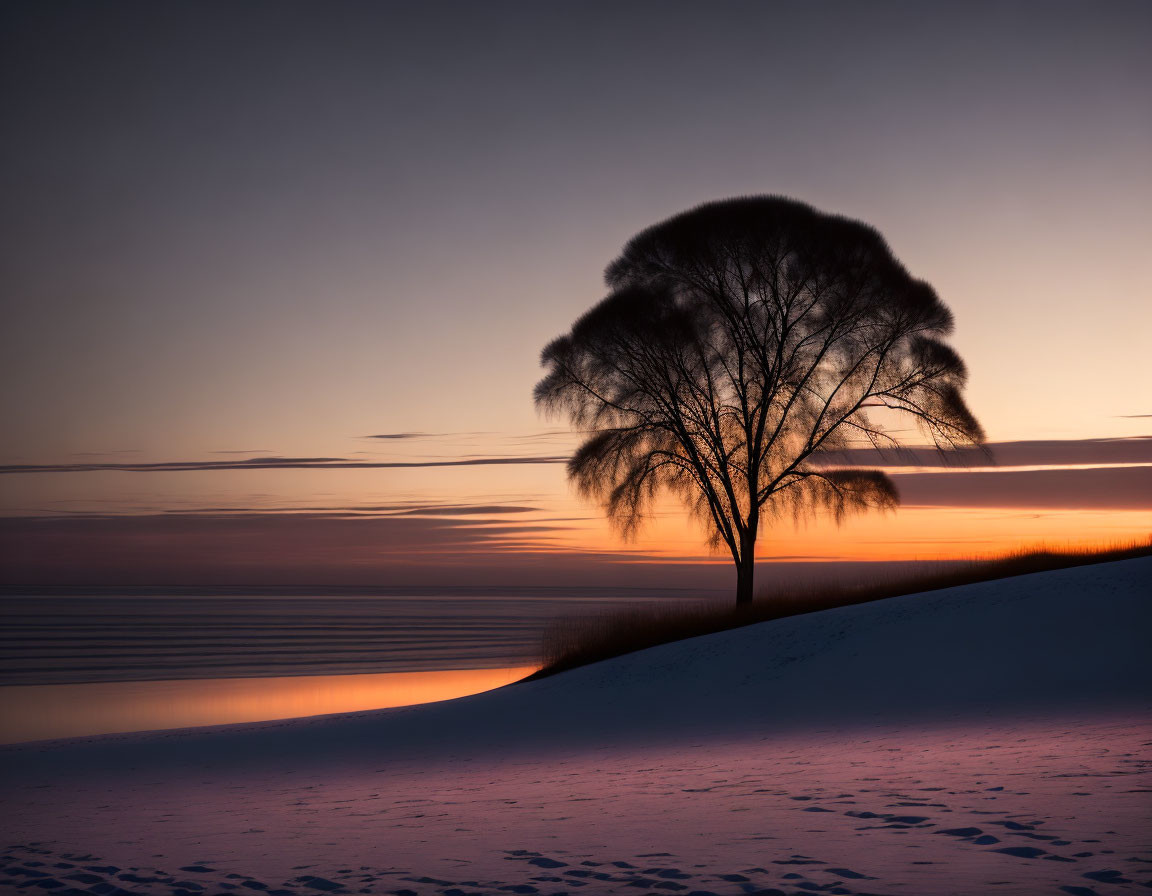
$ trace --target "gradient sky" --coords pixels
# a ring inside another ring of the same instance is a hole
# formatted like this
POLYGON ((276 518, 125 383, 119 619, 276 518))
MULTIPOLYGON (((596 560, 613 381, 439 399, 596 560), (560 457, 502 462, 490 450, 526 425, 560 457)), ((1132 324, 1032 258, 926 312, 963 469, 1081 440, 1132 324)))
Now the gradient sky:
POLYGON ((998 473, 901 472, 907 507, 893 517, 773 530, 764 557, 879 559, 965 555, 1043 539, 1062 543, 1139 537, 1152 530, 1149 442, 1131 438, 1117 461, 1108 440, 1152 433, 1152 271, 1148 251, 1152 229, 1152 4, 1134 3, 330 3, 8 3, 3 10, 2 162, 4 422, 0 483, 5 581, 44 581, 65 567, 73 580, 103 559, 103 578, 185 577, 218 563, 216 578, 390 581, 425 555, 413 578, 452 564, 492 581, 603 560, 706 560, 702 539, 671 507, 636 545, 623 545, 566 487, 561 463, 576 439, 537 417, 531 400, 541 347, 602 296, 601 270, 637 230, 702 201, 743 194, 782 193, 876 225, 913 274, 931 282, 957 316, 956 346, 972 370, 968 400, 994 442, 1025 442, 998 473), (350 468, 344 462, 425 464, 494 459, 546 462, 350 468), (227 469, 220 464, 262 457, 311 459, 227 469), (129 471, 98 466, 176 463, 181 469, 129 471))

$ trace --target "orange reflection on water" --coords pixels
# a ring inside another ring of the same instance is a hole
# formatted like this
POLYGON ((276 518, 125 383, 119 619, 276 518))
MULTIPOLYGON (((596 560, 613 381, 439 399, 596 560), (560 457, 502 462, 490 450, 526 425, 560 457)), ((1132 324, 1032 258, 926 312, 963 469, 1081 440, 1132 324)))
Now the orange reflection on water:
POLYGON ((0 744, 100 734, 261 721, 392 707, 451 699, 501 687, 531 674, 536 666, 508 668, 338 675, 111 682, 0 687, 0 744))

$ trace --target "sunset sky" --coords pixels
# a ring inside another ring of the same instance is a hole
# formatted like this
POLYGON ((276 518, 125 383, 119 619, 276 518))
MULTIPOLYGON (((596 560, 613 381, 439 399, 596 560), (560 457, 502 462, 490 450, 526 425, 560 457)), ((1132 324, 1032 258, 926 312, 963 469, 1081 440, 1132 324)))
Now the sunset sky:
POLYGON ((846 522, 778 520, 758 548, 763 560, 896 560, 974 556, 1025 545, 1124 541, 1152 534, 1152 102, 1152 7, 1149 3, 819 3, 336 3, 8 4, 2 27, 3 328, 5 438, 0 445, 0 578, 3 583, 263 584, 616 583, 728 582, 699 529, 670 503, 635 542, 625 543, 567 486, 563 463, 579 438, 533 409, 540 349, 604 294, 602 271, 637 230, 704 201, 746 194, 784 194, 875 225, 910 271, 933 284, 957 320, 953 343, 971 369, 967 401, 987 430, 997 467, 939 469, 931 456, 892 471, 905 502, 897 513, 846 522))

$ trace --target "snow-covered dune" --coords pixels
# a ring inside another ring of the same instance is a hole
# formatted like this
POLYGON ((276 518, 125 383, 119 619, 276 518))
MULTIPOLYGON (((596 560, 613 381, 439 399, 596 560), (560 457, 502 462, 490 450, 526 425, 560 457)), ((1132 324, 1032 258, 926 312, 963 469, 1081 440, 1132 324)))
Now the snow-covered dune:
POLYGON ((303 892, 487 892, 517 886, 520 892, 703 892, 968 893, 994 884, 1000 893, 1112 893, 1152 879, 1145 824, 1152 822, 1147 741, 1152 740, 1152 558, 1019 577, 782 620, 669 645, 475 697, 420 707, 271 723, 14 746, 2 751, 12 843, 45 853, 13 852, 9 886, 43 873, 82 893, 107 880, 134 893, 223 892, 236 887, 303 892))

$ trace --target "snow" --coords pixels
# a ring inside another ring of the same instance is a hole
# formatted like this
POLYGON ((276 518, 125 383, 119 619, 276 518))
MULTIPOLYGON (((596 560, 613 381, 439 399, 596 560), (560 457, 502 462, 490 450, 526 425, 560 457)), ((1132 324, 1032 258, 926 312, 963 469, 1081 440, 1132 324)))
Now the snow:
POLYGON ((99 892, 109 882, 131 893, 317 892, 412 893, 807 893, 867 894, 1066 893, 1075 896, 1144 891, 1152 872, 1152 660, 1146 646, 1152 617, 1152 557, 1015 578, 786 619, 664 646, 545 679, 446 703, 308 719, 16 745, 2 750, 10 848, 0 887, 50 878, 77 892, 99 892))

